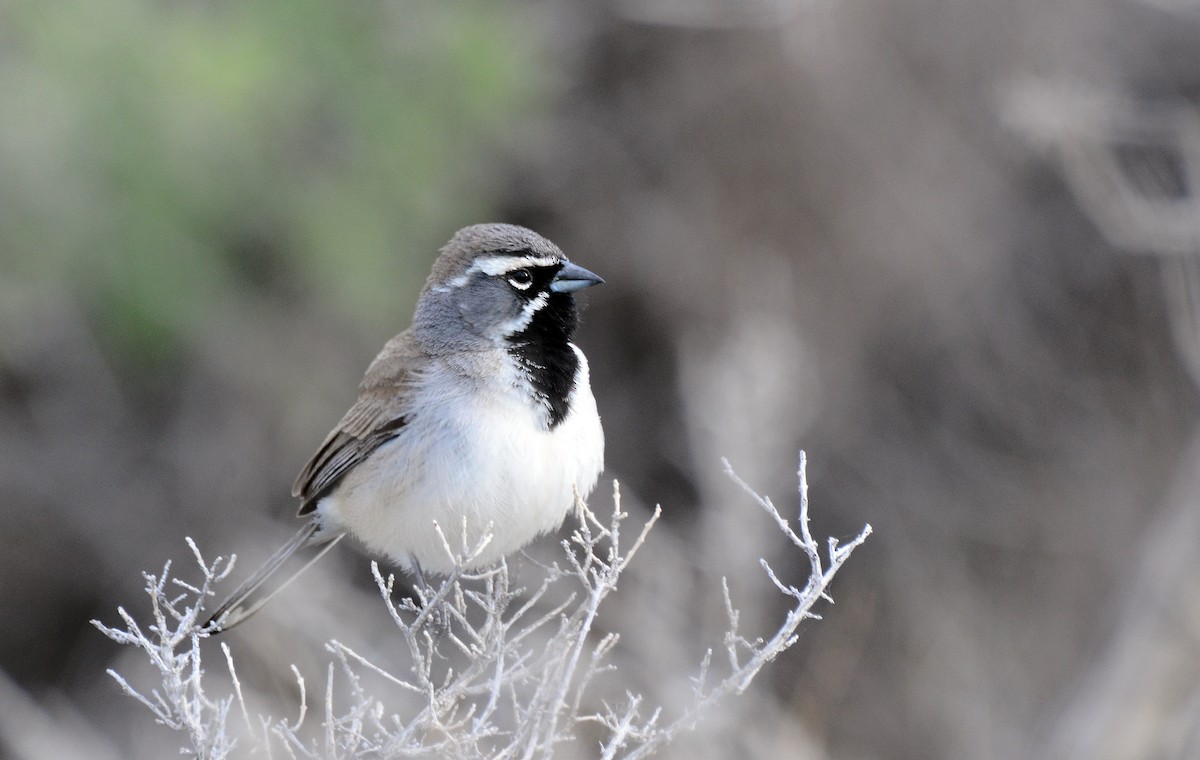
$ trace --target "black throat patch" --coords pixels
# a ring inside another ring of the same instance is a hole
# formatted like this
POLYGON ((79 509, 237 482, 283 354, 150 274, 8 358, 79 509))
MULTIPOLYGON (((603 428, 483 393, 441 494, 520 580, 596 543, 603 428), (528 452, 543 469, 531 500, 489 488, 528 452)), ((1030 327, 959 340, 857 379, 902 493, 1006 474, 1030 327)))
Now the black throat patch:
POLYGON ((547 304, 534 313, 528 325, 520 332, 508 337, 509 351, 517 360, 529 382, 534 396, 548 410, 550 430, 560 424, 569 412, 569 399, 574 389, 579 360, 569 341, 577 322, 574 300, 570 294, 549 292, 547 304))

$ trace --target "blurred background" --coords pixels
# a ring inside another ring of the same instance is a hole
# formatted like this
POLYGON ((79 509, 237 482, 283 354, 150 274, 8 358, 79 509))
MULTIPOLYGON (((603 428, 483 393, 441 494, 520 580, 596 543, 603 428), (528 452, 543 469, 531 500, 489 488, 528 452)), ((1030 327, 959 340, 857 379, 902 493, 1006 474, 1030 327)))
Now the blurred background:
MULTIPOLYGON (((436 249, 462 225, 494 219, 532 226, 609 283, 586 294, 581 333, 608 437, 608 479, 619 478, 629 508, 664 507, 631 596, 659 601, 617 610, 628 658, 681 665, 639 678, 685 684, 705 646, 720 644, 718 575, 726 574, 761 632, 770 631, 784 608, 755 564, 761 554, 787 565, 786 547, 721 472, 720 457, 784 509, 795 509, 797 450, 808 451, 814 533, 849 538, 869 521, 876 531, 836 579, 833 605, 743 699, 700 728, 709 756, 825 758, 1180 758, 1200 756, 1200 403, 1200 5, 1192 0, 587 0, 488 3, 0 0, 0 525, 0 752, 12 757, 173 757, 178 743, 103 673, 115 666, 137 683, 141 664, 87 624, 145 608, 140 572, 192 565, 186 535, 209 556, 237 551, 248 569, 293 531, 290 479, 352 400, 359 375, 386 339, 405 326, 436 249)), ((323 567, 230 637, 247 685, 287 697, 291 661, 320 684, 330 636, 370 646, 372 621, 384 621, 362 554, 340 546, 323 567)))

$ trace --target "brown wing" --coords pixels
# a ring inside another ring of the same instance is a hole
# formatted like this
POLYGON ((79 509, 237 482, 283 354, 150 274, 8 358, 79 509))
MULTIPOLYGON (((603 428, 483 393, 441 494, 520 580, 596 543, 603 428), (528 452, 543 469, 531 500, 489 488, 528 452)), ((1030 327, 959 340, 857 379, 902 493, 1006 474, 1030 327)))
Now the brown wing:
POLYGON ((369 367, 360 386, 358 399, 342 418, 298 475, 292 487, 292 495, 304 500, 298 513, 303 516, 313 511, 319 501, 354 467, 363 461, 381 445, 399 435, 411 411, 409 400, 413 372, 425 358, 408 330, 388 342, 369 367))

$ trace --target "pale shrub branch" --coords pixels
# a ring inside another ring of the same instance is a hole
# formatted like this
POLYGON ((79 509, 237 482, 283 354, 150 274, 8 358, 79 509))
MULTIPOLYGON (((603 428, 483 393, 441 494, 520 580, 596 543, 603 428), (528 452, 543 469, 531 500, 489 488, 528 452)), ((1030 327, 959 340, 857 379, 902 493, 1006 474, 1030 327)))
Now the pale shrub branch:
MULTIPOLYGON (((563 543, 563 560, 546 565, 528 560, 541 579, 529 588, 516 587, 507 562, 482 573, 456 572, 409 598, 394 593, 395 577, 371 565, 376 585, 395 629, 404 667, 386 666, 335 639, 325 645, 335 660, 329 664, 320 720, 312 719, 304 677, 293 665, 299 696, 294 719, 252 716, 229 647, 221 642, 231 692, 215 700, 204 692, 201 661, 203 608, 233 564, 219 558, 208 564, 188 539, 204 582, 192 586, 170 576, 170 562, 158 576, 145 575, 153 620, 145 628, 121 607, 122 628, 93 623, 111 639, 143 651, 162 678, 159 686, 138 690, 116 671, 109 671, 121 689, 147 707, 158 722, 180 733, 183 753, 205 758, 222 758, 256 751, 293 758, 360 757, 546 758, 599 732, 601 758, 645 758, 694 726, 716 703, 745 691, 763 667, 796 642, 799 624, 811 617, 837 571, 871 532, 869 525, 845 546, 829 538, 826 559, 810 533, 804 453, 800 454, 800 510, 795 523, 784 518, 769 498, 758 495, 725 464, 727 473, 766 512, 786 538, 808 558, 809 572, 803 588, 783 581, 765 560, 760 561, 768 580, 791 601, 783 623, 768 638, 749 638, 739 629, 739 612, 723 579, 722 590, 728 626, 723 642, 725 665, 717 668, 710 647, 693 674, 690 702, 668 708, 647 706, 645 697, 628 690, 616 705, 594 696, 593 687, 600 676, 630 683, 609 660, 621 637, 615 632, 596 634, 600 611, 661 514, 658 508, 629 540, 619 490, 614 482, 614 510, 605 521, 580 502, 578 526, 563 543)), ((465 567, 486 543, 445 549, 465 567)))

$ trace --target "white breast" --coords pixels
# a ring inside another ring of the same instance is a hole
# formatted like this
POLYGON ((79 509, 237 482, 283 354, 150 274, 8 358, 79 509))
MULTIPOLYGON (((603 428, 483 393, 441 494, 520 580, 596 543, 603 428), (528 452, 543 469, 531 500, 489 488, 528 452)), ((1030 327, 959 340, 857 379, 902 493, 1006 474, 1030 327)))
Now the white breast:
POLYGON ((576 491, 583 498, 591 492, 603 467, 603 434, 590 385, 588 365, 583 353, 572 345, 579 359, 579 371, 568 414, 554 430, 546 429, 544 412, 530 403, 528 392, 509 361, 497 361, 494 375, 481 383, 437 365, 423 376, 414 395, 413 416, 397 438, 385 444, 352 471, 317 507, 323 520, 341 526, 369 548, 407 567, 414 559, 423 570, 444 574, 454 567, 434 526, 439 524, 456 551, 475 546, 487 532, 493 537, 472 567, 484 567, 517 550, 542 533, 556 529, 573 506, 576 491))

